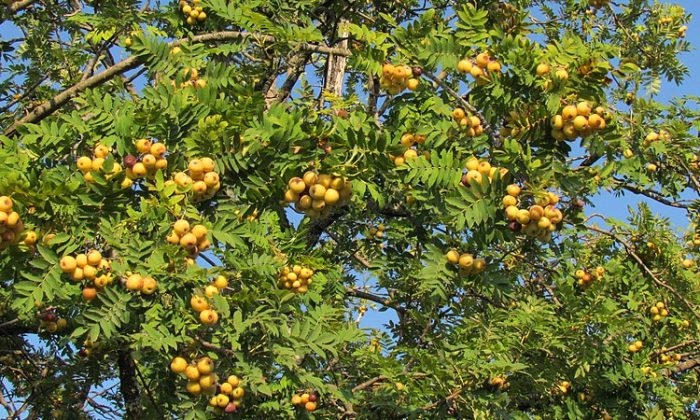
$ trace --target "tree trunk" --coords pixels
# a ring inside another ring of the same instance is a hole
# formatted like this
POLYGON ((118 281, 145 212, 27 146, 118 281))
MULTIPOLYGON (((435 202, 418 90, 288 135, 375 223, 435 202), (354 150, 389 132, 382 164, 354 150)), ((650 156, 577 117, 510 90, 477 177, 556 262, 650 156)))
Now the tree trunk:
POLYGON ((140 419, 142 415, 140 393, 137 382, 136 373, 136 366, 131 356, 131 353, 127 346, 118 351, 118 362, 120 382, 120 388, 124 401, 126 414, 125 418, 130 419, 140 419))

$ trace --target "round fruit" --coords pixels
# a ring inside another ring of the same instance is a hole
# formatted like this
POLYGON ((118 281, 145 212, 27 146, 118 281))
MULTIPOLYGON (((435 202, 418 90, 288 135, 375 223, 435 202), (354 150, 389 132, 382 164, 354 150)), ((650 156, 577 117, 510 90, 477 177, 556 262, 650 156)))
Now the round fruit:
POLYGON ((227 379, 227 383, 231 385, 234 388, 238 388, 239 384, 240 386, 240 381, 238 377, 235 375, 230 375, 227 379))
POLYGON ((82 290, 82 297, 86 300, 90 301, 96 298, 97 294, 97 290, 91 287, 87 287, 82 290))
POLYGON ((185 376, 191 381, 198 381, 200 377, 200 373, 198 369, 195 365, 187 365, 184 371, 185 376))
POLYGON ((157 289, 157 281, 152 277, 148 276, 143 279, 142 289, 141 287, 141 292, 147 295, 150 295, 154 293, 157 289))
POLYGON ((208 303, 202 296, 193 295, 190 300, 190 304, 193 310, 197 312, 201 312, 210 308, 208 303))
POLYGON ((446 257, 449 263, 456 264, 459 262, 460 256, 458 252, 454 250, 451 250, 447 252, 446 257))
POLYGON ((317 407, 317 406, 316 402, 309 401, 305 403, 305 410, 311 412, 315 411, 317 407))
POLYGON ((144 280, 142 276, 138 274, 132 274, 127 278, 126 283, 126 288, 131 291, 134 291, 141 290, 143 286, 144 282, 144 280))
POLYGON ((200 312, 200 321, 203 323, 208 325, 216 323, 218 320, 218 315, 214 310, 208 309, 206 309, 200 312))
POLYGON ((242 398, 244 396, 245 392, 243 388, 244 387, 239 386, 235 388, 234 389, 232 393, 233 398, 238 399, 242 398))
POLYGON ((71 256, 65 256, 60 259, 59 265, 61 269, 64 273, 70 273, 74 271, 77 267, 76 259, 71 256))
POLYGON ((170 368, 174 373, 184 373, 187 367, 187 361, 182 357, 177 356, 179 357, 176 357, 171 361, 170 368))
POLYGON ((222 275, 220 275, 214 280, 213 285, 219 289, 223 289, 227 287, 228 285, 228 281, 226 277, 222 275))

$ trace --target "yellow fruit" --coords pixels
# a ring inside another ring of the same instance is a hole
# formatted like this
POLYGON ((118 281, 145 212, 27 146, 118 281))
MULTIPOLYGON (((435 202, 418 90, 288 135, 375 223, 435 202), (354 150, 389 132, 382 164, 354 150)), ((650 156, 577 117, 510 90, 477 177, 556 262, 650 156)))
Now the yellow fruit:
POLYGON ((305 403, 305 410, 311 412, 315 411, 317 407, 317 406, 316 402, 310 401, 309 401, 305 403))
POLYGON ((38 238, 36 232, 32 231, 29 231, 25 233, 24 243, 29 246, 34 245, 37 241, 38 238))
POLYGON ((294 405, 302 405, 301 398, 299 395, 295 394, 296 395, 293 395, 291 399, 291 403, 294 405))
POLYGON ((574 118, 573 123, 574 128, 578 131, 582 131, 588 128, 588 118, 584 116, 580 115, 579 115, 574 118))
POLYGON ((550 71, 550 66, 544 63, 540 63, 536 68, 536 74, 539 76, 543 76, 549 73, 550 71))
POLYGON ((200 313, 200 321, 204 324, 213 324, 217 322, 218 320, 218 315, 214 310, 208 309, 206 309, 201 312, 200 313))
POLYGON ((92 166, 92 159, 86 156, 81 156, 77 161, 77 166, 81 171, 86 172, 91 170, 92 166))
POLYGON ((518 212, 516 219, 521 225, 525 225, 529 223, 530 221, 530 212, 526 209, 519 209, 518 212))
POLYGON ((517 200, 514 196, 508 195, 507 195, 503 197, 502 202, 505 208, 506 207, 516 206, 517 202, 517 200))
POLYGON ((193 310, 197 312, 201 312, 205 310, 209 309, 209 303, 202 297, 197 295, 193 295, 190 300, 190 304, 193 310))
POLYGON ((213 362, 211 358, 207 357, 202 357, 204 358, 199 359, 196 364, 198 370, 201 375, 207 375, 211 373, 213 369, 213 362))
POLYGON ((134 291, 141 290, 143 286, 144 280, 142 276, 138 274, 131 274, 127 279, 126 284, 126 288, 131 291, 134 291))
POLYGON ((560 80, 564 81, 568 79, 570 77, 569 76, 568 72, 564 69, 560 69, 555 72, 555 77, 560 80))
POLYGON ((142 177, 146 175, 148 171, 145 165, 141 162, 137 162, 131 169, 132 172, 134 176, 138 177, 142 177))
POLYGON ((87 255, 83 254, 80 254, 76 256, 76 262, 78 267, 82 268, 88 265, 87 255))
POLYGON ((220 394, 216 396, 217 404, 219 407, 223 408, 227 406, 229 402, 229 398, 228 396, 223 394, 220 394))
POLYGON ((12 211, 13 205, 12 199, 10 197, 6 196, 0 196, 0 211, 4 212, 8 212, 12 211))
POLYGON ((479 159, 475 157, 470 157, 466 162, 465 166, 467 170, 477 170, 479 166, 479 159))
POLYGON ((166 238, 166 240, 168 243, 175 244, 179 244, 180 240, 180 237, 175 232, 171 232, 166 238))
POLYGON ((157 281, 152 277, 148 276, 143 279, 142 289, 141 287, 141 292, 147 295, 150 295, 154 293, 157 289, 157 281))
POLYGON ((339 193, 336 189, 330 188, 325 191, 323 200, 324 200, 326 204, 331 205, 332 205, 338 202, 340 198, 340 194, 339 193))
POLYGON ((407 81, 406 86, 409 90, 414 91, 416 91, 419 86, 419 80, 414 78, 412 78, 407 81))
POLYGON ((447 252, 446 257, 448 262, 453 264, 457 264, 459 262, 460 256, 458 252, 454 250, 451 250, 447 252))
POLYGON ((228 286, 228 282, 226 277, 222 275, 218 275, 212 284, 219 289, 223 289, 227 287, 228 286))
POLYGON ((200 393, 201 393, 201 387, 199 383, 197 382, 188 382, 186 386, 186 390, 192 394, 196 395, 200 393))
POLYGON ((87 263, 93 266, 98 266, 102 260, 102 256, 100 252, 96 250, 91 250, 87 255, 87 263))
POLYGON ((309 194, 313 199, 318 200, 323 200, 325 196, 326 191, 326 187, 325 187, 319 183, 320 184, 315 184, 310 187, 309 190, 309 194))
POLYGON ((647 171, 651 172, 655 172, 657 169, 657 165, 653 164, 654 163, 649 163, 646 167, 647 171))
POLYGON ((141 139, 137 140, 135 145, 138 152, 142 154, 144 153, 148 153, 150 150, 152 143, 149 139, 141 139))
POLYGON ((76 259, 71 256, 65 256, 60 259, 59 265, 61 269, 64 273, 70 273, 74 271, 77 267, 76 259))
POLYGON ((95 279, 97 275, 97 270, 94 266, 88 265, 84 267, 83 268, 83 274, 84 278, 91 280, 95 279))
POLYGON ((508 195, 515 197, 517 197, 519 195, 521 191, 521 187, 515 184, 511 184, 506 187, 506 191, 508 195))
POLYGON ((561 115, 564 121, 567 121, 572 120, 576 118, 578 114, 576 106, 572 105, 568 105, 568 106, 563 107, 561 115))
POLYGON ((176 373, 184 373, 186 368, 187 368, 187 361, 183 358, 179 356, 174 358, 171 362, 170 367, 171 371, 175 372, 176 373))
POLYGON ((240 385, 240 381, 238 377, 235 375, 230 375, 227 379, 227 383, 231 385, 234 389, 238 387, 240 385))
POLYGON ((233 389, 232 385, 227 382, 224 382, 224 383, 220 385, 220 389, 221 393, 226 394, 231 394, 231 393, 233 389))
POLYGON ((306 189, 307 186, 302 178, 297 177, 291 178, 288 183, 288 186, 290 190, 298 194, 299 194, 303 193, 306 189))
POLYGON ((472 266, 474 262, 474 257, 470 254, 461 254, 459 258, 458 263, 460 267, 464 268, 468 268, 472 266))
MULTIPOLYGON (((517 219, 519 214, 519 209, 515 206, 507 206, 505 210, 506 216, 508 220, 513 221, 517 219)), ((528 222, 529 220, 529 212, 528 214, 528 222)))
POLYGON ((232 393, 233 398, 237 399, 241 399, 244 396, 245 392, 243 388, 244 387, 239 386, 237 387, 235 387, 232 393))
POLYGON ((177 235, 181 237, 190 231, 190 225, 188 221, 183 219, 179 219, 181 220, 176 221, 173 226, 173 230, 177 235))
POLYGON ((216 286, 212 285, 208 285, 205 289, 205 291, 204 292, 207 297, 211 298, 215 295, 219 294, 219 290, 216 286))
POLYGON ((466 59, 465 59, 458 61, 457 68, 461 73, 470 73, 473 66, 473 65, 470 60, 466 59))
POLYGON ((201 240, 205 239, 208 232, 208 230, 205 226, 201 225, 197 224, 199 225, 194 225, 191 229, 191 233, 196 237, 197 241, 201 241, 201 240))
POLYGON ((682 262, 682 266, 687 269, 692 267, 694 265, 694 261, 691 259, 684 259, 682 262))
POLYGON ((200 373, 196 365, 187 365, 184 371, 185 376, 191 381, 198 381, 200 377, 200 373))

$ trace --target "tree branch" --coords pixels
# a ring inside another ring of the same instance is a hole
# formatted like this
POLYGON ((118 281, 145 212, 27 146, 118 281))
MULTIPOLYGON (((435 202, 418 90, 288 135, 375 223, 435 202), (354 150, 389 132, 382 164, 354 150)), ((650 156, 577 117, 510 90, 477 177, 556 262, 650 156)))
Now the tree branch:
MULTIPOLYGON (((101 85, 114 77, 122 74, 143 64, 143 58, 136 56, 132 56, 99 73, 84 80, 63 91, 47 102, 37 107, 24 117, 5 130, 4 135, 9 136, 16 132, 17 128, 24 124, 38 122, 55 111, 82 91, 101 85)), ((189 38, 185 38, 170 42, 168 46, 173 47, 188 43, 205 42, 215 42, 236 39, 252 39, 260 43, 271 43, 275 41, 274 37, 255 33, 234 31, 224 31, 199 35, 189 38)), ((313 53, 332 54, 342 56, 347 56, 351 55, 350 51, 342 48, 333 48, 312 44, 300 44, 299 49, 313 53)))
POLYGON ((389 299, 378 296, 371 293, 360 290, 356 288, 352 288, 348 287, 346 290, 346 295, 356 297, 374 302, 393 309, 402 315, 405 314, 406 309, 403 307, 397 305, 389 299))
POLYGON ((688 205, 682 204, 682 202, 672 201, 665 198, 659 193, 655 191, 642 189, 615 178, 613 178, 613 182, 614 182, 622 188, 633 193, 638 195, 642 195, 652 199, 660 203, 673 207, 679 208, 688 209, 688 205))
POLYGON ((10 13, 15 14, 18 12, 27 8, 37 1, 38 0, 22 0, 20 1, 16 1, 12 3, 8 6, 8 9, 10 13))

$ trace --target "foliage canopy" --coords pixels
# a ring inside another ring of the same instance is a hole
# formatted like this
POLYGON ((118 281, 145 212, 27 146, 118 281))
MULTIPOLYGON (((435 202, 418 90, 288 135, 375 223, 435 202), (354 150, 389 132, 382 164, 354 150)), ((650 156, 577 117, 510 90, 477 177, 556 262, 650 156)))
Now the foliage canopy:
POLYGON ((19 0, 0 10, 0 128, 0 280, 0 369, 4 378, 0 403, 8 416, 39 418, 205 418, 233 414, 246 418, 309 416, 323 418, 698 418, 700 387, 700 282, 694 259, 700 246, 697 221, 700 176, 697 97, 682 97, 663 104, 655 99, 663 80, 682 83, 688 71, 677 56, 691 48, 684 38, 689 16, 678 6, 645 0, 488 1, 431 1, 211 0, 171 2, 19 0), (685 212, 690 226, 679 229, 639 200, 626 221, 584 211, 598 194, 642 197, 685 212))

